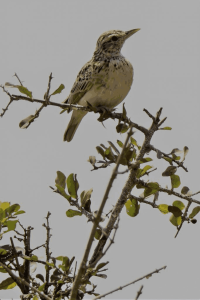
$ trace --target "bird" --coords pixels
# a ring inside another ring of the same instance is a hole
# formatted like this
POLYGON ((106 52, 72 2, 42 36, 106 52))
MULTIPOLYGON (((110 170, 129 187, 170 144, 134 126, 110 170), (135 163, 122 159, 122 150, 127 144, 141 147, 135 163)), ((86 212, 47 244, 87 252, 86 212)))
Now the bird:
MULTIPOLYGON (((121 50, 126 40, 141 29, 139 28, 127 31, 113 30, 107 31, 100 35, 97 41, 95 50, 91 60, 86 63, 79 72, 68 97, 62 102, 68 104, 77 104, 83 106, 88 106, 88 102, 95 107, 104 107, 108 109, 112 109, 124 100, 130 90, 133 80, 133 75, 134 73, 132 64, 121 54, 121 50)), ((87 111, 79 110, 73 110, 71 119, 64 134, 63 140, 70 142, 73 138, 76 131, 82 119, 87 113, 87 111)), ((72 109, 70 107, 68 111, 69 113, 72 109)))

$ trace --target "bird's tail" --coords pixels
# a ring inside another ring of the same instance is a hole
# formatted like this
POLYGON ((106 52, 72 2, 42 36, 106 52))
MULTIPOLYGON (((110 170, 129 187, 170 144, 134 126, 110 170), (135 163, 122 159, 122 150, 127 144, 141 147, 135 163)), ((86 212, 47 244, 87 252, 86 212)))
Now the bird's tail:
POLYGON ((63 138, 64 141, 70 142, 73 138, 76 131, 80 123, 87 112, 73 111, 70 122, 69 123, 66 130, 65 131, 63 138))

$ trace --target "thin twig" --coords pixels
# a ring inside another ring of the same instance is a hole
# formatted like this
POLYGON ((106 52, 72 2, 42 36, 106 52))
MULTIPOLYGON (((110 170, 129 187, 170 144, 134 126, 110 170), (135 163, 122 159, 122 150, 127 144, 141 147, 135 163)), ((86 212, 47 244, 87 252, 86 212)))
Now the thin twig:
POLYGON ((147 278, 147 279, 153 275, 155 273, 159 273, 159 271, 163 270, 161 269, 166 269, 167 266, 165 266, 163 267, 145 275, 144 276, 137 279, 125 285, 119 287, 115 289, 104 294, 98 296, 92 299, 95 300, 100 299, 106 296, 119 290, 121 290, 126 287, 135 283, 145 278, 147 278))
POLYGON ((192 202, 188 202, 187 206, 183 215, 182 218, 181 224, 178 226, 177 232, 175 236, 175 238, 176 238, 182 227, 187 215, 187 213, 191 204, 192 204, 192 202))
POLYGON ((18 80, 21 86, 23 86, 23 85, 17 74, 16 73, 12 76, 15 76, 18 80))
POLYGON ((140 289, 137 293, 135 300, 138 300, 140 295, 142 294, 143 284, 140 288, 140 289))

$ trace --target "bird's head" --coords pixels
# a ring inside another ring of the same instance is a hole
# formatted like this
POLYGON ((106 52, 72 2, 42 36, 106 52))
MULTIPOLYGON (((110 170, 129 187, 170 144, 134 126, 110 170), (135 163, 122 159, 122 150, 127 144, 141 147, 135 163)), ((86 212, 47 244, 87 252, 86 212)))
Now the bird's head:
POLYGON ((124 31, 116 30, 112 30, 105 32, 101 35, 97 41, 96 47, 94 55, 96 54, 100 54, 100 53, 106 56, 107 57, 112 56, 116 56, 120 54, 121 49, 123 45, 126 40, 127 39, 135 33, 141 29, 132 29, 134 30, 124 31))

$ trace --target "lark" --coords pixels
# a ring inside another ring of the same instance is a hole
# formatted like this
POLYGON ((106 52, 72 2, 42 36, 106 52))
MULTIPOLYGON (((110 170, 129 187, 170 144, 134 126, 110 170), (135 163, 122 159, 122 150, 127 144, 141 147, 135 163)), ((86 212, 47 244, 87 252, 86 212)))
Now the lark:
MULTIPOLYGON (((92 59, 84 65, 78 74, 75 82, 67 99, 62 103, 77 104, 84 106, 88 106, 88 102, 95 107, 103 106, 109 109, 112 109, 124 100, 130 90, 133 80, 133 68, 131 64, 121 53, 122 46, 124 45, 125 41, 140 29, 134 29, 129 31, 113 30, 108 31, 102 34, 97 41, 96 47, 92 59)), ((63 140, 70 142, 73 138, 76 131, 82 119, 87 113, 86 111, 74 110, 67 128, 64 134, 63 140)))

